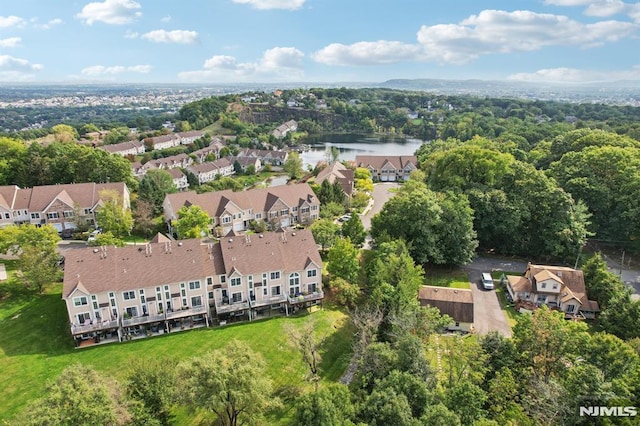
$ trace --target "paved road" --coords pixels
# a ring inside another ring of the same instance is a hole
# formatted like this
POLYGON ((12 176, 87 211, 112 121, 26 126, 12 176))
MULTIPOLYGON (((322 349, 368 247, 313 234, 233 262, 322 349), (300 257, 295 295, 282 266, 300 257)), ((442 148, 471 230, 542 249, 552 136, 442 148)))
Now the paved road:
POLYGON ((364 215, 361 215, 361 219, 365 229, 370 229, 371 223, 371 218, 381 210, 383 206, 395 193, 389 191, 392 189, 396 189, 400 186, 396 183, 378 183, 374 185, 374 190, 372 195, 373 205, 364 215))
POLYGON ((485 335, 491 331, 497 331, 505 337, 511 337, 511 329, 504 312, 502 310, 495 290, 484 290, 480 283, 481 273, 496 270, 516 271, 521 269, 514 269, 526 264, 519 262, 510 262, 496 261, 492 259, 482 258, 477 258, 473 262, 465 267, 468 272, 474 299, 474 326, 477 334, 485 335))

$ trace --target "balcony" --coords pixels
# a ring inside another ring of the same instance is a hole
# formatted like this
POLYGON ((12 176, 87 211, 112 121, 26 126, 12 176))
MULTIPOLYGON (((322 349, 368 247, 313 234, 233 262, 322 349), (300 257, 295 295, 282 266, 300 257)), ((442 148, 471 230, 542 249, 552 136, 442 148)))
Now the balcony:
POLYGON ((216 299, 215 305, 217 314, 220 314, 234 312, 242 310, 249 309, 250 305, 248 300, 232 302, 230 303, 227 301, 220 301, 216 299))
POLYGON ((141 316, 129 318, 124 318, 123 316, 122 325, 124 327, 126 327, 138 325, 155 322, 162 321, 165 319, 163 314, 156 315, 151 315, 141 316))
POLYGON ((311 293, 306 294, 302 294, 302 293, 292 297, 288 295, 288 300, 290 304, 300 304, 304 303, 323 299, 324 295, 323 291, 316 291, 311 293))
POLYGON ((166 313, 166 319, 173 319, 186 317, 195 315, 206 314, 207 310, 205 306, 199 306, 186 309, 171 311, 166 313))
POLYGON ((269 305, 273 305, 282 303, 287 301, 287 296, 283 294, 280 295, 272 296, 265 298, 264 296, 261 300, 251 301, 251 307, 254 308, 269 305))
POLYGON ((96 321, 91 324, 78 325, 72 324, 71 327, 71 334, 74 335, 84 334, 94 332, 111 329, 118 328, 119 324, 118 320, 111 321, 96 321))

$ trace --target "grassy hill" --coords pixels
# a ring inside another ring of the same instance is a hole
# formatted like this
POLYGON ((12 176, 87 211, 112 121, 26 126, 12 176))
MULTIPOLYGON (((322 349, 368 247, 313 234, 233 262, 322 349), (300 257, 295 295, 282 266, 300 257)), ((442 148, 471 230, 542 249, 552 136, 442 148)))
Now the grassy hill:
MULTIPOLYGON (((127 375, 129 360, 160 358, 171 364, 231 344, 236 340, 244 341, 265 357, 268 365, 265 373, 271 377, 278 393, 285 395, 309 390, 313 387, 305 380, 306 371, 299 354, 288 345, 283 326, 288 323, 302 323, 307 316, 282 317, 218 328, 204 328, 128 342, 76 349, 68 330, 68 320, 64 303, 61 299, 61 285, 55 285, 40 296, 15 296, 0 301, 0 369, 3 379, 3 396, 0 400, 0 423, 10 419, 23 409, 28 402, 42 396, 46 384, 58 376, 65 367, 74 363, 90 365, 103 374, 121 380, 127 375)), ((323 358, 323 381, 327 383, 337 381, 346 368, 350 357, 352 331, 347 316, 341 311, 325 304, 325 309, 309 314, 317 319, 322 332, 327 334, 323 358)), ((283 408, 269 417, 275 424, 292 415, 293 405, 284 403, 283 408)), ((178 409, 176 413, 179 423, 190 423, 203 415, 178 409)), ((2 283, 0 287, 12 284, 2 283)))

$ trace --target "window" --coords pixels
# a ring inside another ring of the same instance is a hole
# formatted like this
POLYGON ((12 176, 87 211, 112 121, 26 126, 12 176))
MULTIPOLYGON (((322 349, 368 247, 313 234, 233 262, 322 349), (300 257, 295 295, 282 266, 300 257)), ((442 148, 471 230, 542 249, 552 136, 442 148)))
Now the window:
POLYGON ((58 219, 58 213, 56 212, 51 212, 47 213, 47 219, 58 219))
POLYGON ((271 295, 274 296, 279 296, 280 294, 280 286, 273 286, 271 289, 271 295))
POLYGON ((93 309, 96 310, 98 310, 99 309, 97 301, 97 299, 96 295, 92 295, 91 297, 93 309))
POLYGON ((313 205, 309 208, 313 211, 318 210, 318 206, 317 205, 313 205))
POLYGON ((127 292, 123 292, 123 299, 126 300, 134 300, 135 298, 135 291, 125 291, 127 292))
POLYGON ((83 306, 88 304, 88 300, 86 296, 79 296, 81 297, 76 297, 73 299, 74 305, 75 306, 83 306))
POLYGON ((298 211, 298 207, 296 206, 295 205, 292 209, 293 212, 297 212, 298 211))
POLYGON ((31 219, 38 219, 40 218, 40 214, 38 213, 31 213, 31 219))
POLYGON ((570 305, 566 305, 566 312, 569 313, 573 313, 575 310, 575 305, 571 304, 570 305))
POLYGON ((276 280, 280 279, 280 271, 270 272, 270 279, 272 280, 276 280))
POLYGON ((207 285, 213 285, 213 279, 212 277, 208 277, 206 278, 207 282, 207 285))
POLYGON ((310 283, 312 284, 308 284, 308 291, 312 293, 316 293, 317 291, 317 283, 310 283))
POLYGON ((197 307, 202 306, 202 297, 200 296, 192 296, 191 299, 191 306, 193 307, 197 307))
POLYGON ((11 217, 12 216, 8 213, 5 213, 4 215, 5 219, 10 219, 11 217))
POLYGON ((210 292, 208 292, 208 296, 209 300, 214 300, 214 292, 212 291, 210 292))
POLYGON ((144 294, 144 289, 140 289, 139 292, 140 297, 140 301, 142 304, 146 303, 145 292, 144 294))
POLYGON ((297 273, 292 273, 289 277, 289 288, 290 296, 295 296, 299 294, 300 292, 300 275, 297 273))
POLYGON ((126 313, 131 317, 137 317, 138 315, 137 307, 133 306, 134 307, 127 307, 126 309, 126 313))
POLYGON ((196 290, 200 289, 200 281, 190 281, 189 284, 189 290, 196 290))
POLYGON ((253 287, 253 275, 249 275, 247 278, 248 285, 249 289, 252 289, 253 287))
POLYGON ((226 283, 226 275, 220 275, 220 283, 222 284, 226 283))
POLYGON ((82 313, 77 315, 78 321, 80 325, 87 324, 91 323, 90 322, 90 314, 88 313, 82 313))
POLYGON ((278 214, 277 212, 270 212, 269 214, 269 218, 276 218, 278 214))
POLYGON ((232 303, 235 303, 242 302, 242 293, 236 292, 238 293, 232 293, 232 303))
POLYGON ((555 282, 552 287, 554 291, 555 290, 559 287, 558 286, 555 282))
POLYGON ((541 284, 541 288, 545 289, 547 285, 547 284, 548 283, 544 282, 542 283, 541 284))
POLYGON ((91 209, 89 208, 85 208, 84 211, 84 215, 90 215, 91 213, 91 209))
POLYGON ((284 216, 288 215, 289 211, 288 209, 283 209, 280 211, 280 215, 283 216, 284 216))
POLYGON ((230 216, 226 216, 222 218, 222 223, 225 224, 231 223, 231 218, 230 216))
POLYGON ((112 292, 109 293, 110 303, 111 307, 116 307, 116 303, 115 294, 112 292))
POLYGON ((66 218, 73 218, 74 216, 74 212, 72 211, 64 211, 63 213, 63 217, 66 218))
POLYGON ((186 297, 186 288, 185 283, 181 283, 180 286, 180 292, 182 297, 186 297))
POLYGON ((306 214, 304 213, 309 213, 309 209, 310 211, 309 207, 304 207, 301 209, 301 213, 306 214))
POLYGON ((266 283, 267 282, 263 283, 263 296, 268 296, 268 288, 266 284, 266 283))
POLYGON ((308 278, 312 278, 317 276, 317 271, 316 269, 312 269, 307 271, 307 276, 308 278))
POLYGON ((255 219, 257 220, 262 219, 262 214, 260 213, 256 213, 255 215, 255 219))
POLYGON ((231 278, 230 283, 231 286, 240 286, 242 284, 240 276, 236 278, 231 278))

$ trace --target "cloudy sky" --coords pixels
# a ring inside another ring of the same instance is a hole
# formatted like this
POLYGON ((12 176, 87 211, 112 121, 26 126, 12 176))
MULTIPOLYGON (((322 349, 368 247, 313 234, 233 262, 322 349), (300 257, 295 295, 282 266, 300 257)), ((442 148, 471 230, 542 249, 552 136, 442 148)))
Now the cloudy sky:
POLYGON ((612 0, 210 0, 0 0, 0 82, 158 82, 181 83, 282 82, 378 82, 394 78, 429 78, 572 82, 640 79, 640 2, 612 0))

